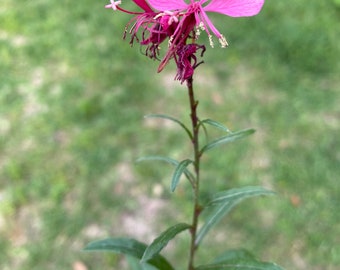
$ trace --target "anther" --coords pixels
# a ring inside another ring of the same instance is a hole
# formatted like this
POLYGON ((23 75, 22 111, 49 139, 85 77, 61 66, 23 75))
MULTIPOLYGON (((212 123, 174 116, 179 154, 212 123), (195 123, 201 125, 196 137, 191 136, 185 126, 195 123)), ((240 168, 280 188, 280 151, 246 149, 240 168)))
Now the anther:
POLYGON ((219 37, 219 42, 222 48, 225 48, 229 45, 226 39, 222 34, 220 38, 219 37))
POLYGON ((214 48, 214 43, 213 42, 212 35, 210 35, 208 36, 209 40, 209 43, 212 48, 214 48))

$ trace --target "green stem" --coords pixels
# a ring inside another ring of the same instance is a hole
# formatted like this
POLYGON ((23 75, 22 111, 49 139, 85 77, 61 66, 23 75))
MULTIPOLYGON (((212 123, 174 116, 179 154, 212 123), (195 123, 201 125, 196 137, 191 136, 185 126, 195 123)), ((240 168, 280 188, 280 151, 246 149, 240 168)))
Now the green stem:
POLYGON ((193 78, 191 77, 187 79, 187 85, 190 105, 190 109, 191 113, 190 114, 192 126, 192 135, 193 133, 192 142, 194 154, 194 162, 195 180, 192 184, 193 192, 194 196, 193 201, 194 205, 193 206, 193 211, 191 229, 190 231, 191 235, 191 239, 190 252, 189 257, 188 270, 194 270, 194 259, 197 248, 195 244, 195 240, 197 231, 198 223, 198 219, 201 211, 201 207, 199 203, 199 191, 200 169, 200 157, 201 155, 199 149, 199 122, 197 114, 197 110, 198 102, 195 98, 193 88, 193 78))

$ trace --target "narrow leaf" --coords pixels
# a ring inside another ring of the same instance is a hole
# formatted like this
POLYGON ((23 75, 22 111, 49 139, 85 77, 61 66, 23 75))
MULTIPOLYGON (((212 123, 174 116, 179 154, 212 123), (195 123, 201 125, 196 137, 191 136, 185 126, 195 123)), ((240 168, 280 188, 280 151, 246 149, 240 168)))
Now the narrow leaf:
POLYGON ((139 259, 136 258, 131 256, 126 256, 126 259, 129 266, 129 269, 134 270, 156 270, 160 268, 155 268, 155 267, 149 264, 145 263, 141 263, 139 259))
POLYGON ((170 187, 172 192, 174 192, 179 182, 181 176, 186 170, 187 172, 187 166, 192 163, 193 163, 193 161, 189 159, 185 159, 179 163, 175 169, 172 179, 171 183, 171 187, 170 187))
POLYGON ((238 260, 232 260, 220 263, 204 265, 194 268, 197 270, 283 270, 283 268, 282 268, 277 265, 273 263, 265 262, 261 262, 256 260, 244 259, 240 259, 238 260))
POLYGON ((217 193, 204 209, 202 213, 203 215, 207 215, 207 218, 205 222, 198 232, 195 241, 196 245, 198 245, 211 228, 215 225, 225 216, 229 213, 231 209, 244 200, 253 197, 263 195, 270 195, 275 194, 271 191, 269 191, 261 187, 245 187, 241 188, 237 188, 217 193))
POLYGON ((216 270, 222 269, 235 270, 283 270, 282 268, 273 263, 263 262, 259 261, 250 253, 247 250, 242 249, 238 250, 230 250, 217 257, 211 264, 200 266, 195 269, 203 270, 205 269, 216 270))
POLYGON ((220 255, 214 259, 213 263, 215 264, 218 263, 222 263, 227 261, 245 259, 251 259, 251 260, 255 259, 253 255, 248 251, 244 249, 240 249, 236 250, 229 250, 220 255))
MULTIPOLYGON (((137 162, 146 161, 164 161, 176 167, 180 164, 179 163, 177 160, 172 159, 168 157, 158 156, 148 156, 146 157, 142 157, 137 159, 137 162)), ((193 181, 194 179, 194 177, 190 171, 186 168, 185 168, 183 172, 189 181, 193 181)))
POLYGON ((129 255, 136 257, 141 257, 146 247, 145 244, 141 243, 134 239, 126 238, 107 238, 109 239, 100 240, 89 243, 84 249, 86 251, 110 251, 115 253, 119 253, 129 255))
POLYGON ((178 124, 185 130, 191 140, 193 137, 190 131, 182 122, 175 118, 171 116, 162 114, 148 114, 150 115, 146 115, 145 118, 160 118, 169 120, 174 122, 178 124))
POLYGON ((266 189, 260 186, 249 186, 241 188, 236 188, 224 191, 219 192, 212 196, 212 198, 207 205, 226 203, 230 202, 255 196, 266 195, 273 195, 276 193, 274 192, 266 189))
POLYGON ((256 131, 253 129, 248 129, 246 130, 238 131, 219 138, 211 142, 206 145, 201 149, 201 153, 203 153, 213 148, 222 145, 220 144, 225 144, 242 138, 246 136, 248 136, 254 133, 256 131))
POLYGON ((169 228, 165 231, 150 244, 147 248, 144 253, 141 261, 143 262, 147 261, 152 258, 162 250, 168 243, 171 240, 178 234, 183 231, 188 229, 192 226, 184 223, 180 223, 173 226, 169 228))
MULTIPOLYGON (((84 249, 86 251, 105 251, 110 252, 127 255, 140 259, 141 259, 147 247, 147 245, 138 241, 134 239, 126 238, 107 238, 109 239, 100 240, 89 243, 84 249)), ((170 263, 161 255, 157 254, 151 259, 147 263, 161 270, 174 270, 170 263)))
POLYGON ((132 256, 127 255, 126 258, 127 262, 129 266, 129 269, 134 270, 144 270, 142 264, 140 264, 140 261, 136 258, 132 256))
POLYGON ((228 133, 232 133, 227 127, 222 124, 211 119, 206 119, 201 121, 202 124, 208 124, 219 129, 228 133))

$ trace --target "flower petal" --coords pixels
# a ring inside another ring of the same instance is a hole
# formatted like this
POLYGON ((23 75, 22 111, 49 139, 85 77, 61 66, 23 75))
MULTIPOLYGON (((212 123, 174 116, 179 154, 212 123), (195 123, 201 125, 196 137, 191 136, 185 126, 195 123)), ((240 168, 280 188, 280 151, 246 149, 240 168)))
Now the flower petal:
POLYGON ((148 12, 153 12, 153 11, 149 6, 146 1, 147 0, 133 0, 135 3, 145 11, 148 12))
MULTIPOLYGON (((209 18, 205 12, 203 12, 205 11, 201 12, 201 15, 204 21, 204 24, 207 24, 210 29, 214 34, 217 38, 221 38, 223 36, 220 33, 209 18)), ((206 30, 209 36, 209 31, 207 31, 207 28, 206 30)))
POLYGON ((259 13, 264 3, 264 0, 212 0, 208 5, 203 8, 206 11, 221 13, 222 14, 233 17, 240 17, 253 16, 259 13))
POLYGON ((186 3, 182 0, 148 0, 149 4, 155 9, 159 11, 167 11, 182 10, 184 9, 189 5, 186 3))

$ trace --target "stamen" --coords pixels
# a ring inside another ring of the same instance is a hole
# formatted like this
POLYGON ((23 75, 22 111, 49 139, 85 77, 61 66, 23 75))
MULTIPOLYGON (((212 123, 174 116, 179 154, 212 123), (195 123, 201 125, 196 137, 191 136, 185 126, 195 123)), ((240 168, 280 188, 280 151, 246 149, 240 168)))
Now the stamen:
POLYGON ((159 18, 160 17, 166 16, 170 16, 169 20, 168 21, 168 25, 171 25, 173 22, 178 23, 179 21, 178 16, 178 12, 167 11, 163 11, 165 12, 162 12, 158 14, 154 17, 155 20, 159 18))
POLYGON ((196 28, 195 35, 197 38, 200 36, 201 32, 199 28, 196 28))
POLYGON ((178 23, 179 21, 178 16, 178 12, 164 11, 165 14, 170 16, 169 20, 168 21, 168 25, 171 25, 173 22, 178 23))
POLYGON ((159 17, 163 17, 161 16, 165 15, 165 13, 158 13, 153 19, 155 20, 159 18, 159 17))
POLYGON ((199 26, 199 28, 203 31, 207 30, 206 29, 203 22, 201 21, 198 26, 199 26))
POLYGON ((212 48, 214 48, 214 43, 213 42, 212 35, 210 35, 208 36, 209 40, 209 43, 212 48))
POLYGON ((168 41, 168 46, 169 48, 172 44, 172 42, 174 38, 175 37, 171 36, 168 41))
POLYGON ((220 38, 219 37, 219 42, 222 48, 225 48, 229 45, 226 39, 222 34, 220 38))

